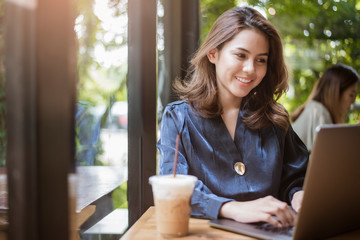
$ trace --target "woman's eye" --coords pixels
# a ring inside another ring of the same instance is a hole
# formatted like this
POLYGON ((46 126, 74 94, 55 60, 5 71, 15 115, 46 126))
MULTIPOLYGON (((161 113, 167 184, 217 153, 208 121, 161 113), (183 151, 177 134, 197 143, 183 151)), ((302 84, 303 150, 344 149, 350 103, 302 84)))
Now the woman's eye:
POLYGON ((240 58, 245 58, 247 56, 245 54, 239 53, 235 55, 240 58))
POLYGON ((267 61, 268 60, 264 58, 261 58, 257 59, 257 62, 262 63, 266 63, 267 61))

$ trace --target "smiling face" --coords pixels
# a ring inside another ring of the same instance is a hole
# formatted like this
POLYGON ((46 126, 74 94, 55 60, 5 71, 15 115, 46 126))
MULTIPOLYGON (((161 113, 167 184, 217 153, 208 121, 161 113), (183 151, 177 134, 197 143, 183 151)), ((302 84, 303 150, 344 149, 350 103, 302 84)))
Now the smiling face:
POLYGON ((236 35, 230 41, 226 42, 220 50, 216 48, 209 51, 208 56, 209 61, 215 65, 216 73, 216 78, 219 94, 220 101, 236 101, 240 104, 243 97, 247 96, 251 90, 260 84, 267 72, 267 62, 269 54, 269 44, 264 34, 259 31, 251 29, 246 29, 241 31, 236 35))

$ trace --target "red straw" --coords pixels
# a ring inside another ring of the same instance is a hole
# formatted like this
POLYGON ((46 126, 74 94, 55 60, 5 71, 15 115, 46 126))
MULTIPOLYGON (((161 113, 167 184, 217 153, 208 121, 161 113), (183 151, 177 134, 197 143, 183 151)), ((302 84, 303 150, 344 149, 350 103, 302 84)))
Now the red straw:
POLYGON ((179 147, 180 135, 177 135, 176 140, 176 148, 174 160, 174 166, 173 173, 173 177, 176 177, 177 159, 178 161, 178 151, 179 147))

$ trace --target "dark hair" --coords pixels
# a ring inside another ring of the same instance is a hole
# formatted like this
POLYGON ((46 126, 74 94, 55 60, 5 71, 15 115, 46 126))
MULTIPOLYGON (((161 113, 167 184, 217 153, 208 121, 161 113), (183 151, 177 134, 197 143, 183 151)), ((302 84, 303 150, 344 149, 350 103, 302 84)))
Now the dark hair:
POLYGON ((250 128, 257 129, 269 125, 274 124, 283 128, 286 130, 290 124, 288 115, 284 108, 276 102, 288 88, 288 78, 287 69, 284 61, 282 41, 279 34, 273 25, 258 12, 254 9, 249 7, 238 7, 226 11, 215 21, 206 39, 194 56, 191 61, 191 65, 184 80, 177 79, 174 84, 174 88, 183 100, 185 100, 205 118, 210 118, 220 116, 223 110, 221 106, 218 102, 218 98, 215 67, 208 59, 207 54, 210 50, 215 49, 221 50, 224 44, 231 40, 240 32, 245 29, 252 29, 262 32, 269 42, 269 54, 267 66, 267 72, 262 82, 245 97, 243 98, 241 108, 246 109, 246 113, 243 117, 244 124, 250 128))
POLYGON ((338 64, 330 66, 323 74, 317 82, 314 87, 306 102, 296 110, 294 112, 291 116, 291 120, 294 122, 302 113, 306 105, 310 100, 314 100, 324 105, 329 111, 333 121, 333 123, 340 123, 343 121, 339 112, 339 107, 340 99, 342 95, 345 90, 359 81, 359 76, 357 72, 351 67, 344 64, 338 63, 338 64))

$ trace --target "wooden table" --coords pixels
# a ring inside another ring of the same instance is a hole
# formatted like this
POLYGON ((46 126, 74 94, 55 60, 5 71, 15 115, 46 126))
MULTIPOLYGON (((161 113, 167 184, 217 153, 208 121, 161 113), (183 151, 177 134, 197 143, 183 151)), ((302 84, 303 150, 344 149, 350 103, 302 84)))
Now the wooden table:
MULTIPOLYGON (((122 168, 115 166, 81 166, 77 168, 77 176, 78 180, 77 185, 77 200, 76 206, 77 220, 77 227, 83 224, 96 210, 96 202, 113 191, 116 188, 126 181, 127 179, 122 168)), ((6 169, 0 169, 0 211, 7 211, 8 208, 7 181, 6 169)))
MULTIPOLYGON (((172 238, 170 239, 185 240, 232 240, 236 239, 240 240, 251 239, 256 239, 251 237, 222 230, 211 227, 207 224, 209 220, 193 218, 190 218, 189 227, 189 233, 187 236, 179 238, 172 238)), ((123 236, 120 240, 165 240, 156 231, 155 207, 150 207, 141 217, 123 236)), ((345 234, 330 238, 327 240, 356 240, 360 239, 360 230, 355 231, 351 232, 345 234)))
MULTIPOLYGON (((111 192, 127 180, 127 176, 124 175, 124 171, 122 171, 121 167, 113 166, 81 166, 77 168, 78 183, 77 186, 77 202, 76 211, 79 212, 86 207, 90 205, 103 196, 111 192)), ((7 188, 7 178, 6 171, 3 167, 0 171, 0 209, 8 209, 7 188)))
MULTIPOLYGON (((244 240, 255 239, 250 237, 233 233, 210 227, 208 223, 209 220, 204 219, 190 218, 189 227, 189 235, 179 238, 172 238, 170 239, 189 240, 244 240)), ((120 240, 141 240, 145 239, 154 240, 164 240, 156 231, 155 207, 150 207, 141 217, 123 236, 120 240)))
POLYGON ((123 173, 125 173, 121 167, 115 166, 83 166, 77 167, 78 185, 77 189, 76 222, 77 227, 83 226, 86 229, 94 224, 112 211, 112 205, 105 208, 103 206, 107 204, 111 200, 109 194, 126 181, 128 177, 123 173), (97 210, 99 206, 103 208, 97 210))
POLYGON ((124 172, 121 167, 113 166, 84 166, 82 167, 77 167, 78 180, 77 201, 77 206, 76 211, 79 212, 99 199, 104 196, 110 193, 119 186, 127 180, 127 176, 124 176, 124 172))

